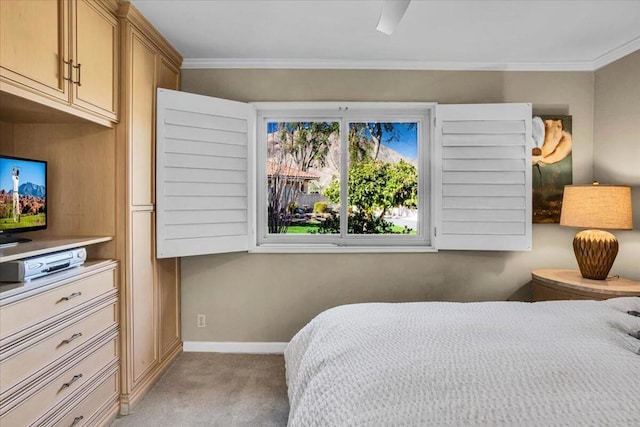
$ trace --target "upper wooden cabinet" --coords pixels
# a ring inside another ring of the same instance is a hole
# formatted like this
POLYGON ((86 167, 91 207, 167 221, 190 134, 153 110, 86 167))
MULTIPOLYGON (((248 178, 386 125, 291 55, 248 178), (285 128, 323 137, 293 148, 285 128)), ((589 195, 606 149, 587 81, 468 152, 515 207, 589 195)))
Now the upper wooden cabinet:
POLYGON ((0 1, 0 75, 3 89, 10 89, 4 83, 11 83, 39 95, 67 101, 69 97, 69 83, 65 81, 67 69, 64 63, 68 61, 69 53, 68 35, 69 25, 69 6, 67 1, 35 0, 31 1, 0 1))
POLYGON ((71 17, 75 25, 72 29, 72 67, 75 72, 72 87, 72 104, 80 106, 106 118, 116 121, 117 117, 119 62, 119 26, 116 17, 94 0, 77 0, 72 3, 71 17))
POLYGON ((115 15, 118 5, 115 0, 31 0, 27 1, 0 1, 0 90, 107 126, 116 121, 118 109, 119 25, 115 15))

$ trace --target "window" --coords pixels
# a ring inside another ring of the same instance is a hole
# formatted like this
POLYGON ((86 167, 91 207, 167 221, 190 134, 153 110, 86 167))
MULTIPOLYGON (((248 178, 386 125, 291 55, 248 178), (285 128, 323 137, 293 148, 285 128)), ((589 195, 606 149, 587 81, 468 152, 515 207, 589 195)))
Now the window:
MULTIPOLYGON (((340 234, 339 227, 330 227, 330 218, 339 218, 341 213, 339 197, 339 190, 333 204, 329 205, 325 194, 332 184, 340 181, 341 170, 340 123, 335 121, 316 121, 278 122, 266 121, 266 139, 259 141, 266 144, 266 175, 261 175, 266 184, 265 206, 261 208, 266 210, 266 223, 261 224, 268 235, 314 234, 340 234)), ((260 187, 264 188, 264 181, 260 187)))
POLYGON ((337 252, 468 250, 531 250, 531 104, 440 105, 424 103, 243 103, 159 88, 157 99, 156 166, 156 257, 161 258, 240 251, 337 252))
POLYGON ((429 168, 431 121, 433 104, 411 103, 389 105, 385 103, 340 105, 325 103, 306 104, 284 103, 280 104, 257 104, 256 190, 257 194, 257 246, 293 244, 304 245, 335 245, 345 247, 417 246, 428 247, 430 243, 430 183, 429 168))

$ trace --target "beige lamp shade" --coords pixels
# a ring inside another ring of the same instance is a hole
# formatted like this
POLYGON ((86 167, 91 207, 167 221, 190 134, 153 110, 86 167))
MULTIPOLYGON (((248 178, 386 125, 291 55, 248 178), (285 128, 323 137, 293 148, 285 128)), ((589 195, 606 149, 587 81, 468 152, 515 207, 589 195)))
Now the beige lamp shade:
POLYGON ((588 279, 603 280, 607 278, 618 252, 618 242, 614 235, 602 229, 617 229, 628 230, 633 228, 630 187, 626 186, 601 185, 595 183, 591 185, 585 185, 565 186, 561 213, 560 224, 566 226, 586 228, 575 235, 573 242, 573 247, 577 262, 582 276, 588 279))
POLYGON ((630 186, 600 185, 595 183, 591 185, 573 185, 565 186, 561 212, 560 225, 593 229, 612 229, 629 230, 633 228, 631 196, 630 186))

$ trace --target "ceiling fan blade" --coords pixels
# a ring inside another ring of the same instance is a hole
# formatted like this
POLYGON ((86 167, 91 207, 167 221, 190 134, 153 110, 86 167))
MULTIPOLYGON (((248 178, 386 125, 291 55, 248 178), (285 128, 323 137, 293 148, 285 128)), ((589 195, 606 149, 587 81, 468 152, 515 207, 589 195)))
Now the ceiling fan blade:
POLYGON ((403 16, 411 0, 385 0, 382 6, 379 20, 376 29, 381 32, 390 35, 393 33, 403 16))

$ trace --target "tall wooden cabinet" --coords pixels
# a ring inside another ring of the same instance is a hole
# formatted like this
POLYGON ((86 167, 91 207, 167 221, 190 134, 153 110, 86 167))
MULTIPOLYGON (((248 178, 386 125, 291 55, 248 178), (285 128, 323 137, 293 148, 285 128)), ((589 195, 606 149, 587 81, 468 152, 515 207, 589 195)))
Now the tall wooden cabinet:
POLYGON ((118 163, 122 169, 118 176, 122 178, 118 185, 118 192, 125 197, 120 214, 123 240, 118 244, 119 258, 122 262, 122 304, 123 344, 121 413, 128 414, 131 407, 155 381, 168 365, 182 349, 179 315, 180 293, 179 281, 180 277, 178 259, 155 259, 155 100, 157 87, 178 89, 181 57, 131 4, 123 3, 119 12, 122 50, 121 122, 118 131, 118 163))
MULTIPOLYGON (((116 0, 0 0, 0 153, 9 155, 47 160, 49 165, 48 195, 51 209, 48 229, 31 233, 32 239, 96 235, 114 237, 89 248, 89 258, 116 259, 118 267, 112 284, 117 286, 117 302, 108 300, 117 311, 119 330, 115 327, 117 354, 108 378, 118 380, 104 386, 104 399, 117 406, 111 394, 118 395, 121 414, 127 414, 182 350, 180 327, 180 272, 178 259, 155 259, 155 100, 157 87, 178 89, 182 58, 130 3, 116 0)), ((81 425, 90 419, 86 416, 75 425, 81 425)), ((67 416, 66 410, 55 414, 67 416)))
POLYGON ((0 1, 0 38, 2 45, 0 52, 0 89, 4 92, 75 115, 108 126, 118 121, 119 35, 119 25, 115 15, 119 5, 116 0, 32 0, 28 1, 0 1))

